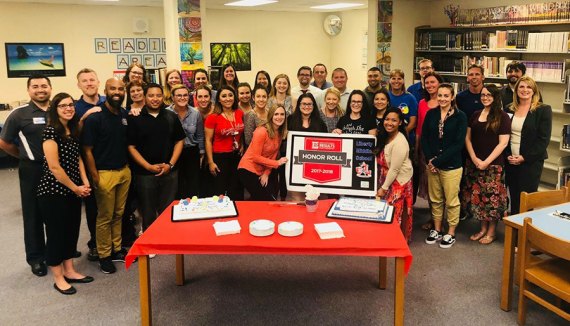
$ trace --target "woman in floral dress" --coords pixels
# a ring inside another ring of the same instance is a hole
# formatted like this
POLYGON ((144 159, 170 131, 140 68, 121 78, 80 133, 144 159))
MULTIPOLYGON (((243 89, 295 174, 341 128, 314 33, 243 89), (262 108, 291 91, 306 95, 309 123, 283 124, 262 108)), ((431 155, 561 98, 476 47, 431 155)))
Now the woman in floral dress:
POLYGON ((462 203, 463 208, 469 209, 474 217, 480 221, 481 225, 480 231, 469 238, 482 244, 491 244, 495 239, 495 231, 497 223, 507 214, 507 195, 504 170, 505 160, 503 153, 509 142, 511 130, 511 121, 509 117, 502 109, 501 92, 495 85, 490 84, 483 88, 481 94, 481 102, 484 106, 483 110, 475 112, 468 123, 465 145, 470 157, 466 162, 465 175, 466 185, 463 190, 462 203))
POLYGON ((377 196, 387 201, 389 204, 394 206, 394 217, 400 224, 407 242, 411 242, 413 214, 413 186, 412 181, 413 169, 409 154, 410 147, 407 139, 404 121, 404 116, 401 110, 397 108, 388 108, 384 115, 383 128, 378 132, 376 150, 379 175, 377 196), (404 209, 406 209, 406 220, 402 220, 404 209))

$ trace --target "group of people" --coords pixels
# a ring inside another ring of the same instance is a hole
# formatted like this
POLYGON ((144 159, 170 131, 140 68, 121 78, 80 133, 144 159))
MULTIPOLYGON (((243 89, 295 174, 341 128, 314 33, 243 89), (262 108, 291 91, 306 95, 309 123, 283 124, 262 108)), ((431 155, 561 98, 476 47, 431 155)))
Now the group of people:
MULTIPOLYGON (((85 67, 76 76, 82 95, 77 101, 68 93, 57 93, 52 99, 50 78, 40 75, 30 77, 27 84, 30 102, 9 114, 0 136, 0 148, 20 159, 19 171, 27 262, 35 275, 45 276, 49 265, 53 275, 55 289, 64 294, 76 293, 73 283, 90 283, 94 278, 78 273, 73 266, 73 258, 82 255, 77 250, 82 200, 85 204, 88 228, 90 233, 88 260, 98 261, 103 273, 115 273, 114 262, 124 262, 126 250, 136 238, 132 215, 137 208, 141 216, 143 233, 175 198, 224 194, 235 200, 244 200, 246 189, 250 200, 285 200, 287 196, 284 167, 287 131, 372 135, 377 138, 378 196, 389 202, 407 240, 411 241, 413 206, 417 194, 430 202, 432 221, 426 225, 429 232, 425 242, 449 249, 455 242, 455 232, 462 211, 479 219, 482 228, 470 238, 486 245, 494 240, 497 221, 507 214, 507 185, 510 191, 511 213, 518 213, 519 192, 537 190, 551 130, 551 108, 541 103, 536 82, 524 75, 524 64, 513 62, 506 68, 510 84, 502 88, 483 84, 484 69, 476 65, 470 66, 467 78, 469 88, 459 94, 434 71, 431 60, 425 59, 419 62, 421 81, 405 89, 404 74, 399 68, 391 71, 388 86, 383 88, 380 69, 373 67, 367 71, 368 86, 363 90, 349 90, 347 73, 342 67, 332 70, 332 83, 326 80, 328 73, 325 65, 301 66, 297 73, 298 85, 293 86, 287 74, 278 74, 272 82, 268 72, 259 70, 252 85, 239 81, 235 68, 230 64, 223 67, 215 91, 211 86, 207 71, 198 68, 194 73, 192 90, 184 86, 180 71, 168 70, 164 86, 147 82, 145 66, 135 63, 128 68, 123 79, 111 78, 105 81, 104 96, 99 94, 100 83, 96 72, 85 67), (505 93, 511 91, 512 101, 507 107, 505 93), (448 228, 444 233, 443 218, 445 210, 448 228)), ((295 200, 303 199, 300 193, 293 192, 288 195, 295 200)))

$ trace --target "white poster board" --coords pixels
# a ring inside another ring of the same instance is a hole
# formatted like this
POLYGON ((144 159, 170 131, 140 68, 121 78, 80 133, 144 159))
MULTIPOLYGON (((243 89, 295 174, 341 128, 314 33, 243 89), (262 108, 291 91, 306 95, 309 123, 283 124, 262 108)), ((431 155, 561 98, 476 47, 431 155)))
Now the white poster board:
POLYGON ((287 160, 286 171, 287 189, 294 191, 305 191, 304 187, 308 184, 319 189, 321 193, 372 197, 376 195, 377 184, 376 157, 373 153, 376 142, 375 136, 363 135, 322 133, 302 132, 290 131, 287 138, 287 160))

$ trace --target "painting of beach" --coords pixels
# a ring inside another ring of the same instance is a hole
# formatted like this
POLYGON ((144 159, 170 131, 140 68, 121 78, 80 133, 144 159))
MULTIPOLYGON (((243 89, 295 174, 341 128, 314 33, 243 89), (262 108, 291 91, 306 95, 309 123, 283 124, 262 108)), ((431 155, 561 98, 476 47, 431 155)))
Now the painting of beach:
POLYGON ((34 74, 43 74, 49 76, 65 76, 65 60, 63 43, 5 43, 8 72, 8 77, 28 77, 34 74))

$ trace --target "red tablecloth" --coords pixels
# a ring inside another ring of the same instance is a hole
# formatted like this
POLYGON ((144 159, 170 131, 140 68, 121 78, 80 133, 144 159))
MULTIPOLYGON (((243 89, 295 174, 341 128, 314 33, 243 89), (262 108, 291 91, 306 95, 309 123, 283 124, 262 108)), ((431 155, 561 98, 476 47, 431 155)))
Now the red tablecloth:
POLYGON ((241 227, 241 234, 216 236, 212 224, 217 221, 228 221, 232 218, 179 222, 171 222, 171 208, 166 209, 133 245, 126 258, 126 265, 128 269, 136 256, 152 254, 272 254, 295 255, 334 255, 400 257, 405 257, 405 272, 408 273, 412 260, 412 255, 396 221, 390 224, 353 221, 327 218, 326 215, 334 200, 321 200, 316 212, 308 213, 305 207, 292 205, 279 207, 269 202, 244 201, 236 203, 239 215, 237 219, 241 227), (304 224, 304 233, 297 237, 287 238, 276 233, 267 237, 256 237, 249 234, 249 223, 257 219, 268 219, 278 224, 285 221, 298 221, 304 224), (338 222, 344 232, 345 238, 321 240, 315 230, 314 223, 338 222))

